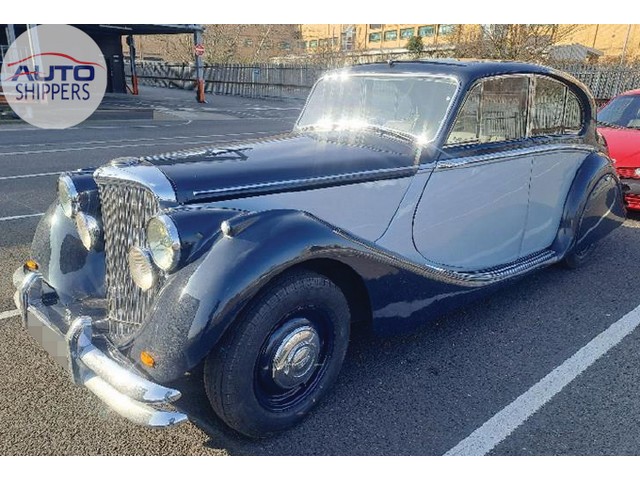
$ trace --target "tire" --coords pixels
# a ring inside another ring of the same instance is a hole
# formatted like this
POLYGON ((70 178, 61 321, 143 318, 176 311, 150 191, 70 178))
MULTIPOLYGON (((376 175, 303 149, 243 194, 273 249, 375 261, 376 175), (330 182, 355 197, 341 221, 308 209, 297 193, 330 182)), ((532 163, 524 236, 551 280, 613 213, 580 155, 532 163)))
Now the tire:
POLYGON ((285 275, 277 280, 256 297, 217 347, 207 358, 204 371, 204 382, 207 395, 214 411, 229 427, 249 437, 260 438, 289 428, 299 422, 314 407, 336 380, 348 347, 350 328, 350 313, 347 301, 341 290, 326 277, 309 271, 300 270, 285 275))
POLYGON ((581 267, 590 261, 596 246, 596 244, 591 244, 579 250, 574 249, 568 254, 565 257, 562 261, 563 266, 568 269, 576 269, 581 267))

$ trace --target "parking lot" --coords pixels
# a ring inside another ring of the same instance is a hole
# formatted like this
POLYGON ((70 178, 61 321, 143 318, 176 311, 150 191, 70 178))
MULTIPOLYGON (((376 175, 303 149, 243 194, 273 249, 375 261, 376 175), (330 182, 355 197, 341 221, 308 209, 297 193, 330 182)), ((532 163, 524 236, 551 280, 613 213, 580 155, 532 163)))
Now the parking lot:
POLYGON ((640 455, 640 330, 635 328, 640 321, 640 284, 637 280, 640 261, 640 216, 634 216, 600 244, 591 263, 575 272, 553 267, 538 272, 480 302, 460 310, 403 337, 376 337, 363 326, 356 327, 338 385, 301 425, 274 438, 252 442, 232 432, 213 417, 197 371, 178 385, 185 394, 179 405, 190 415, 191 422, 169 430, 156 431, 134 426, 111 412, 86 390, 76 386, 20 327, 12 299, 11 273, 28 257, 30 242, 40 216, 54 199, 58 172, 101 164, 115 157, 150 154, 263 136, 289 130, 297 117, 301 103, 210 96, 208 105, 196 105, 190 93, 146 88, 140 99, 109 97, 111 109, 152 109, 154 118, 102 119, 63 131, 45 131, 19 124, 0 124, 0 372, 0 455, 61 455, 110 454, 133 455, 377 455, 392 454, 419 455, 466 454, 515 455, 640 455))

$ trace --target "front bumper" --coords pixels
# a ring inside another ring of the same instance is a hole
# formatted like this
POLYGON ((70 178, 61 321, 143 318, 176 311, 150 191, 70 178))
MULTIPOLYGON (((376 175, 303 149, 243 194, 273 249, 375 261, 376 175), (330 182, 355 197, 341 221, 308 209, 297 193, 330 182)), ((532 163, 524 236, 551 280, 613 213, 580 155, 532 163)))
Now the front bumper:
POLYGON ((143 377, 133 366, 130 361, 115 348, 104 335, 99 334, 94 327, 94 320, 88 315, 75 315, 55 301, 56 294, 44 281, 40 273, 26 270, 22 267, 14 272, 13 281, 16 290, 14 301, 20 312, 23 326, 62 367, 69 371, 74 382, 85 386, 108 406, 122 416, 138 424, 150 427, 167 427, 179 424, 189 419, 185 414, 176 410, 171 404, 181 396, 180 391, 156 384, 143 377))

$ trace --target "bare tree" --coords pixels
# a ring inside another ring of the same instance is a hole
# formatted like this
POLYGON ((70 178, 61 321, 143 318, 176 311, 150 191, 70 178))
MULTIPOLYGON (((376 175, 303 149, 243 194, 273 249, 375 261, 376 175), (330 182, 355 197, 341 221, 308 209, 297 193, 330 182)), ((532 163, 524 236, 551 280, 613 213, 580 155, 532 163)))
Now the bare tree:
POLYGON ((456 27, 455 38, 456 56, 528 61, 539 61, 543 59, 551 46, 569 38, 585 26, 581 25, 557 24, 493 24, 491 25, 472 26, 460 25, 456 27))

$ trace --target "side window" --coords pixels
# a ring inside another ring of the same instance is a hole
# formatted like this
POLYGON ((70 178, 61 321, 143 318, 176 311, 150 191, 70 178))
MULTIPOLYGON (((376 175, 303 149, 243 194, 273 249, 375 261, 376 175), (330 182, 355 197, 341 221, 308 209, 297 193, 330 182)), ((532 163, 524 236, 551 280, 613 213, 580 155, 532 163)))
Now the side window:
POLYGON ((537 77, 535 87, 535 93, 532 108, 532 119, 531 132, 532 136, 560 134, 563 133, 562 123, 563 125, 564 106, 566 86, 554 80, 542 77, 537 77))
POLYGON ((505 77, 485 80, 474 88, 468 96, 463 107, 459 113, 452 131, 446 144, 482 143, 497 142, 526 137, 528 77, 505 77))
POLYGON ((477 143, 479 140, 479 117, 480 101, 482 90, 482 85, 478 84, 469 93, 462 108, 458 114, 455 124, 448 138, 447 144, 454 144, 477 143))
POLYGON ((582 111, 580 102, 573 92, 568 90, 567 93, 564 116, 564 133, 577 133, 582 129, 583 123, 582 111))
POLYGON ((532 108, 531 136, 577 133, 581 130, 583 121, 581 105, 577 97, 561 82, 548 78, 538 76, 536 80, 535 91, 532 108))

